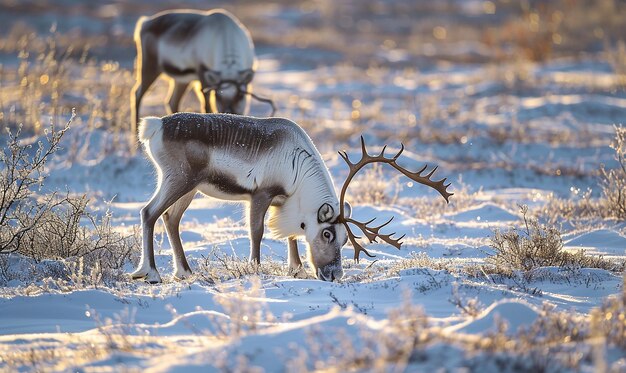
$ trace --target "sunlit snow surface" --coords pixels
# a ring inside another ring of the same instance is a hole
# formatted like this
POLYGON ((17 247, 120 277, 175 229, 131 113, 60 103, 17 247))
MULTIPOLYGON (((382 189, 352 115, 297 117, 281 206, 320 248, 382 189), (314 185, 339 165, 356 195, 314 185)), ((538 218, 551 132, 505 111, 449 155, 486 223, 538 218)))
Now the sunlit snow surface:
MULTIPOLYGON (((259 365, 269 371, 281 371, 303 351, 309 351, 321 339, 341 333, 354 337, 386 327, 390 311, 408 302, 423 309, 432 327, 442 328, 443 333, 477 335, 494 331, 496 319, 508 323, 510 334, 533 323, 545 302, 561 311, 585 314, 622 289, 622 276, 598 269, 581 269, 573 273, 560 268, 540 268, 525 289, 512 282, 483 280, 429 268, 406 268, 391 276, 386 269, 402 259, 421 253, 431 258, 453 260, 460 266, 481 262, 490 254, 489 239, 495 229, 523 225, 517 204, 539 206, 547 201, 550 193, 569 199, 591 187, 594 196, 600 195, 596 172, 602 164, 615 167, 609 145, 614 125, 626 119, 626 96, 603 88, 607 78, 603 61, 561 61, 529 67, 539 81, 515 90, 506 88, 495 68, 443 66, 406 79, 401 76, 385 76, 382 82, 360 77, 349 68, 285 69, 270 54, 260 55, 260 68, 255 81, 260 89, 284 100, 295 91, 316 113, 316 118, 336 118, 311 122, 307 113, 281 113, 302 124, 322 153, 338 188, 347 174, 347 168, 336 152, 341 145, 353 159, 359 156, 358 138, 362 133, 372 150, 389 143, 389 155, 401 145, 393 134, 401 134, 407 148, 399 163, 412 170, 424 164, 440 165, 437 175, 450 179, 454 193, 464 185, 474 198, 465 208, 443 207, 436 217, 422 215, 406 201, 427 196, 433 199, 441 198, 424 187, 403 185, 391 205, 355 204, 353 215, 359 219, 395 217, 388 230, 407 237, 400 251, 381 243, 366 246, 376 258, 362 258, 359 264, 352 262, 353 250, 349 246, 343 250, 345 275, 342 283, 328 283, 310 279, 263 276, 258 284, 250 277, 217 285, 171 281, 172 263, 168 241, 157 233, 157 265, 165 281, 161 286, 132 282, 118 289, 88 289, 73 291, 28 289, 17 280, 6 285, 0 299, 0 356, 54 353, 69 356, 55 366, 44 366, 40 369, 119 371, 125 369, 186 372, 259 365), (427 101, 447 114, 436 121, 443 133, 468 135, 448 144, 424 142, 412 135, 420 124, 409 124, 402 111, 425 110, 427 101), (261 315, 253 330, 231 335, 219 329, 226 324, 246 324, 230 318, 253 316, 237 312, 248 308, 261 315), (353 98, 369 103, 378 98, 381 109, 363 108, 374 112, 370 120, 351 123, 349 106, 353 98), (483 310, 472 319, 453 304, 454 291, 463 299, 477 298, 483 310), (499 143, 485 134, 492 130, 514 131, 518 127, 528 132, 520 138, 499 143), (571 143, 546 141, 550 134, 573 136, 571 143), (346 104, 337 110, 330 101, 336 96, 346 104), (417 97, 408 108, 401 97, 417 97), (459 105, 456 116, 449 115, 451 105, 459 105), (376 110, 386 112, 378 120, 376 110)), ((102 208, 109 199, 117 227, 128 227, 139 223, 139 210, 149 198, 155 185, 154 171, 143 155, 112 155, 96 162, 56 163, 45 188, 88 193, 94 205, 102 208)), ((181 236, 193 270, 215 251, 247 258, 249 244, 242 206, 197 198, 184 216, 181 236)), ((590 228, 563 226, 565 248, 615 258, 626 258, 626 227, 623 222, 606 221, 590 228)), ((460 355, 454 346, 429 348, 424 359, 413 363, 421 369, 455 367, 460 355)), ((266 238, 262 245, 262 258, 286 263, 286 243, 266 238)), ((71 128, 66 141, 82 137, 80 128, 71 128)), ((264 106, 253 106, 253 115, 263 115, 264 106)), ((94 147, 92 159, 97 159, 98 141, 93 137, 94 147)), ((385 177, 392 179, 396 174, 385 168, 385 177)))

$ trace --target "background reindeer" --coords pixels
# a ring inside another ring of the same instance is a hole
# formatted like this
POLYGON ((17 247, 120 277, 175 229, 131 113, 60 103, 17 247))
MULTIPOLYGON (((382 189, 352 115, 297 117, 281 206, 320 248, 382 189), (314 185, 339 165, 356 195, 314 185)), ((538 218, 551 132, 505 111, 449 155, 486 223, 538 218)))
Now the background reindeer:
POLYGON ((451 194, 446 191, 445 179, 438 181, 429 180, 435 170, 424 176, 420 176, 426 167, 414 174, 397 165, 396 161, 402 150, 391 158, 385 158, 384 151, 376 157, 368 155, 362 138, 363 159, 353 164, 343 155, 350 168, 350 174, 342 189, 341 200, 337 197, 331 177, 319 153, 306 133, 295 123, 283 118, 270 118, 264 119, 224 114, 203 114, 179 113, 161 118, 150 117, 143 120, 139 129, 139 138, 158 172, 158 184, 154 195, 141 212, 143 239, 142 259, 132 278, 144 278, 153 284, 161 281, 154 259, 153 244, 154 225, 161 214, 173 249, 175 278, 185 278, 192 273, 186 260, 179 234, 179 224, 182 216, 197 192, 223 200, 247 201, 251 245, 250 261, 260 263, 260 245, 264 229, 264 217, 270 208, 269 228, 276 238, 288 238, 288 258, 290 270, 298 270, 302 264, 299 257, 296 238, 303 235, 308 245, 307 256, 318 279, 330 281, 342 278, 341 249, 349 238, 355 249, 355 260, 361 251, 368 252, 357 243, 348 225, 352 224, 361 229, 371 242, 379 238, 399 248, 399 240, 378 231, 388 223, 375 227, 351 219, 349 205, 344 202, 345 192, 352 177, 365 165, 376 162, 389 164, 413 180, 434 188, 447 200, 451 194))
POLYGON ((200 81, 196 93, 206 112, 221 112, 243 114, 247 113, 252 88, 251 84, 256 68, 256 62, 253 42, 248 31, 243 24, 227 11, 220 9, 206 12, 186 11, 166 11, 150 17, 141 17, 137 23, 134 36, 137 50, 137 81, 131 92, 131 126, 134 134, 139 116, 139 110, 142 97, 157 78, 163 73, 171 78, 170 88, 167 101, 170 113, 177 112, 182 98, 191 82, 200 81))

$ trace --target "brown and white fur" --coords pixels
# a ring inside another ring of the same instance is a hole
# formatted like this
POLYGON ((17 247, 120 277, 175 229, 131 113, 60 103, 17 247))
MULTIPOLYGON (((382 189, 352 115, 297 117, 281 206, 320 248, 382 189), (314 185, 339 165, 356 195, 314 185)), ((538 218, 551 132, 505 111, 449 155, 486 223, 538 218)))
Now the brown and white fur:
MULTIPOLYGON (((154 263, 153 234, 155 222, 162 216, 173 251, 175 278, 184 278, 192 273, 185 257, 179 233, 179 221, 197 192, 222 200, 247 202, 250 240, 250 262, 260 263, 260 245, 264 230, 264 218, 268 209, 270 213, 268 225, 274 237, 288 239, 288 259, 290 268, 295 270, 302 266, 298 252, 296 237, 303 236, 307 243, 307 257, 317 277, 322 280, 331 281, 342 278, 341 249, 347 240, 346 228, 338 221, 339 202, 331 177, 319 153, 306 133, 294 122, 281 118, 258 118, 227 114, 208 114, 178 113, 161 118, 151 117, 142 119, 139 129, 139 138, 158 173, 158 183, 155 193, 149 202, 141 211, 143 235, 143 248, 141 262, 132 276, 153 283, 162 281, 154 263)), ((349 204, 345 208, 349 217, 349 204)))
POLYGON ((248 92, 252 91, 251 82, 257 67, 253 42, 248 31, 243 24, 230 13, 222 9, 205 12, 186 10, 179 10, 162 12, 150 17, 141 17, 137 23, 134 36, 137 49, 137 81, 131 92, 131 112, 132 129, 135 130, 139 115, 139 109, 142 97, 153 83, 162 73, 171 78, 170 89, 167 101, 170 113, 178 112, 180 102, 190 83, 199 81, 199 88, 196 84, 196 93, 206 112, 227 112, 241 114, 246 114, 249 108, 249 95, 242 93, 241 88, 248 92))

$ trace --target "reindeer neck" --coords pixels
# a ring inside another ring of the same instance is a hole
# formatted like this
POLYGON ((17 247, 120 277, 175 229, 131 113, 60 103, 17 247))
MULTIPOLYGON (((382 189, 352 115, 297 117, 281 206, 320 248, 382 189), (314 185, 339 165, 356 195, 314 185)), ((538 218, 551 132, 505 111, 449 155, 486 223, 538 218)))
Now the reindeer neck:
POLYGON ((338 198, 331 178, 328 170, 316 148, 309 141, 310 147, 298 147, 294 149, 295 176, 295 190, 292 196, 297 200, 301 212, 309 213, 313 210, 316 212, 322 204, 328 203, 332 206, 338 207, 338 198))
POLYGON ((284 181, 289 184, 288 190, 290 196, 282 206, 271 208, 269 222, 270 228, 275 236, 281 238, 300 235, 304 233, 300 224, 305 221, 307 217, 316 216, 318 210, 325 202, 338 209, 339 205, 338 198, 330 175, 319 153, 304 131, 298 130, 291 137, 288 150, 283 150, 285 167, 291 171, 285 176, 289 179, 284 181))

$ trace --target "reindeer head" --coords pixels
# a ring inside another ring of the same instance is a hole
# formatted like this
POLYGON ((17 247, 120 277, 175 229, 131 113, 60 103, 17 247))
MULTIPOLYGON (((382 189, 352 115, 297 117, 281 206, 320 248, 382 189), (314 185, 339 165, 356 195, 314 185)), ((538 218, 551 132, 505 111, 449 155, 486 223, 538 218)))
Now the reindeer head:
POLYGON ((200 79, 202 90, 205 100, 206 112, 219 113, 246 114, 248 110, 249 106, 250 97, 262 102, 270 104, 272 108, 271 116, 275 115, 276 109, 275 105, 271 99, 261 97, 251 92, 251 83, 254 76, 254 69, 248 69, 235 72, 220 72, 203 68, 200 75, 200 79), (213 91, 213 97, 210 96, 213 91))
POLYGON ((447 191, 451 183, 445 184, 446 179, 435 181, 430 179, 438 167, 433 168, 428 174, 421 176, 428 166, 426 165, 417 172, 411 172, 400 166, 396 162, 398 158, 404 150, 404 144, 401 148, 393 157, 387 158, 384 154, 386 148, 386 144, 379 155, 373 156, 369 154, 366 149, 363 137, 361 136, 362 157, 358 162, 354 163, 350 161, 346 152, 338 152, 349 166, 349 174, 342 188, 340 196, 340 203, 341 209, 337 221, 343 224, 349 240, 354 248, 354 259, 358 262, 360 252, 364 252, 368 257, 374 257, 365 248, 358 243, 356 239, 361 237, 355 236, 350 227, 351 224, 359 228, 370 242, 375 242, 379 238, 383 241, 399 249, 402 244, 400 241, 404 236, 397 238, 391 238, 396 233, 384 234, 380 233, 381 229, 390 223, 393 218, 383 224, 375 226, 369 226, 377 218, 374 218, 366 222, 360 222, 355 220, 350 217, 350 211, 343 208, 346 205, 345 200, 345 194, 352 179, 361 168, 370 163, 381 163, 388 164, 412 180, 430 187, 438 191, 445 200, 449 203, 449 197, 454 194, 447 191))
MULTIPOLYGON (((348 235, 344 226, 339 220, 339 210, 328 203, 323 203, 319 208, 315 215, 308 218, 309 221, 302 222, 301 227, 304 231, 306 240, 308 245, 307 250, 307 257, 318 279, 326 281, 332 281, 341 279, 343 275, 341 260, 341 249, 346 243, 348 239, 348 235)), ((343 210, 350 214, 350 206, 346 204, 343 210)))
POLYGON ((220 72, 209 69, 202 69, 200 79, 205 100, 207 112, 222 113, 245 114, 249 105, 249 86, 254 76, 254 71, 250 69, 235 72, 227 71, 220 72), (212 91, 214 96, 211 96, 212 91))

